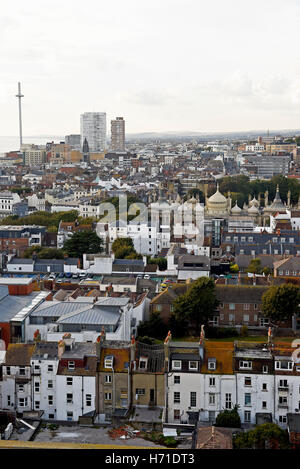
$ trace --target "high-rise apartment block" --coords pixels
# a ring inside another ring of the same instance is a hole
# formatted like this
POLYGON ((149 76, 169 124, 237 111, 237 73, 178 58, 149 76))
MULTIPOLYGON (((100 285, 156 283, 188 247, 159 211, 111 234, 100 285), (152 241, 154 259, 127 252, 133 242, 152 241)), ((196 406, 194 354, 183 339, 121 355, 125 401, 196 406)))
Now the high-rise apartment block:
POLYGON ((87 112, 81 115, 81 149, 83 146, 84 140, 87 140, 90 152, 101 152, 106 149, 106 113, 102 112, 87 112))
POLYGON ((74 149, 80 149, 81 147, 81 138, 80 134, 73 134, 65 136, 65 143, 70 146, 74 149))
POLYGON ((114 151, 125 151, 125 120, 121 117, 116 117, 116 119, 111 121, 111 149, 114 151))

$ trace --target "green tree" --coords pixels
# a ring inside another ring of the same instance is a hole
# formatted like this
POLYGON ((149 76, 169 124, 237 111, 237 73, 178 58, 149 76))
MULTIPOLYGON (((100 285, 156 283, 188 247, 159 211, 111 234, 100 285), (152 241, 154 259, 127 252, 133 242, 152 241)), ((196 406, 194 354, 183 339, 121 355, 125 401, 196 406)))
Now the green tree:
POLYGON ((258 258, 254 259, 252 259, 246 271, 249 273, 259 274, 263 273, 262 272, 261 260, 258 258))
POLYGON ((88 254, 97 253, 101 253, 103 249, 102 245, 102 241, 97 235, 94 231, 85 231, 79 232, 74 233, 72 237, 66 241, 62 250, 66 253, 71 257, 78 257, 82 258, 84 253, 88 254))
POLYGON ((240 417, 238 411, 238 407, 237 405, 232 409, 230 410, 226 409, 219 413, 217 416, 215 424, 216 427, 239 428, 241 427, 241 422, 240 417))
POLYGON ((168 331, 168 327, 162 320, 160 316, 159 312, 153 312, 150 317, 150 319, 139 324, 137 331, 138 338, 139 337, 141 337, 146 336, 152 338, 156 338, 161 339, 166 337, 168 331))
POLYGON ((237 264, 234 264, 230 265, 230 272, 233 273, 238 273, 239 271, 239 266, 237 264))
POLYGON ((218 301, 216 297, 215 288, 215 282, 211 279, 206 277, 202 277, 192 282, 186 293, 185 293, 175 299, 173 306, 174 308, 173 313, 176 320, 180 321, 184 320, 195 324, 196 334, 200 334, 200 327, 203 323, 205 326, 208 322, 208 318, 214 313, 215 309, 218 305, 218 301))
POLYGON ((112 246, 112 250, 114 253, 116 259, 142 259, 141 255, 137 253, 134 247, 133 240, 129 237, 127 238, 118 238, 113 242, 112 246))
POLYGON ((167 269, 167 259, 163 257, 151 258, 150 256, 147 261, 149 265, 150 264, 157 264, 159 268, 160 271, 163 271, 167 269))
POLYGON ((262 312, 264 316, 269 318, 275 321, 283 321, 290 318, 294 315, 299 314, 300 310, 299 304, 300 302, 300 294, 299 287, 290 283, 274 286, 269 287, 267 291, 263 294, 262 299, 262 312))
POLYGON ((245 432, 238 433, 233 439, 233 448, 236 449, 289 449, 289 441, 287 432, 282 429, 274 423, 266 423, 264 424, 258 425, 255 429, 245 432))
POLYGON ((39 246, 34 246, 27 248, 24 253, 24 258, 31 258, 34 254, 40 259, 62 259, 64 258, 64 254, 63 250, 54 248, 50 248, 39 246))
POLYGON ((129 248, 133 250, 134 248, 134 246, 132 238, 129 237, 123 238, 120 237, 115 240, 112 245, 112 250, 114 253, 120 249, 121 248, 129 248))

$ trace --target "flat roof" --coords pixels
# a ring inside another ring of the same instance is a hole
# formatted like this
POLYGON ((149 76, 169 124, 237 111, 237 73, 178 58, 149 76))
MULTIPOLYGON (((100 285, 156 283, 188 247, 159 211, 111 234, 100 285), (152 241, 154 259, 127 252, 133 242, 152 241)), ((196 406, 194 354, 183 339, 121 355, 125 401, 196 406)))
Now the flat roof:
POLYGON ((34 278, 32 277, 23 277, 19 278, 15 277, 12 278, 0 277, 0 285, 28 285, 33 282, 34 278))

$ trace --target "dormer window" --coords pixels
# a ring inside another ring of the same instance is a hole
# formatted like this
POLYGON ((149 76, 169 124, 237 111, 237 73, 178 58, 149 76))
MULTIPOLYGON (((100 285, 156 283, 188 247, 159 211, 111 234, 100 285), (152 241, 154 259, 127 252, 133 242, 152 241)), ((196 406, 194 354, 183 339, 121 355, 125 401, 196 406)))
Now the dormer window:
POLYGON ((292 370, 293 368, 293 362, 291 361, 283 360, 281 361, 276 361, 275 364, 275 369, 278 370, 292 370))
POLYGON ((208 370, 216 370, 216 359, 214 358, 209 358, 208 361, 208 370))
POLYGON ((72 371, 75 370, 75 362, 73 361, 68 361, 68 370, 72 371))
POLYGON ((139 369, 142 370, 146 370, 147 368, 148 358, 144 357, 140 357, 139 362, 139 369))
POLYGON ((198 362, 196 361, 190 361, 189 364, 189 370, 198 370, 198 362))
POLYGON ((252 362, 250 361, 240 361, 239 364, 239 368, 242 369, 252 369, 252 362))
POLYGON ((181 370, 182 364, 180 360, 173 360, 172 363, 172 369, 175 370, 181 370))
POLYGON ((106 358, 105 356, 104 364, 104 368, 112 369, 113 367, 113 356, 107 356, 106 358))

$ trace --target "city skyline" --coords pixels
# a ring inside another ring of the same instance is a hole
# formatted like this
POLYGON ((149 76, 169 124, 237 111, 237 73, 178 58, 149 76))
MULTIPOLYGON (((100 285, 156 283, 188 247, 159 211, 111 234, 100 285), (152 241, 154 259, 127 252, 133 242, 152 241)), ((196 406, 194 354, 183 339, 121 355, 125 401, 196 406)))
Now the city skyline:
POLYGON ((106 5, 100 9, 98 3, 92 0, 83 5, 72 1, 72 21, 70 21, 70 2, 45 2, 45 8, 40 9, 36 1, 30 0, 25 4, 17 0, 18 17, 15 13, 15 5, 5 4, 2 11, 0 56, 2 65, 0 92, 1 135, 18 135, 18 113, 15 95, 16 85, 20 80, 25 97, 22 102, 24 135, 80 133, 79 115, 85 112, 102 111, 107 113, 108 121, 122 114, 126 120, 127 133, 180 131, 209 132, 243 131, 259 128, 298 128, 300 119, 300 92, 298 88, 300 68, 297 62, 297 26, 300 14, 300 5, 293 0, 283 2, 267 0, 262 4, 254 0, 248 10, 236 0, 231 0, 224 5, 220 0, 208 5, 203 2, 164 1, 161 6, 156 0, 150 5, 143 5, 134 0, 125 5, 119 0, 114 6, 106 5), (61 31, 59 35, 53 35, 52 23, 61 31))

